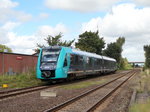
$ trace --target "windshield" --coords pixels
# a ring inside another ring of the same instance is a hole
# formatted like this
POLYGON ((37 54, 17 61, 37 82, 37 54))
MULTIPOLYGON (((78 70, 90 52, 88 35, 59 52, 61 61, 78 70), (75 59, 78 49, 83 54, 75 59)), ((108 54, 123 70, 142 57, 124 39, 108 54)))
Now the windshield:
POLYGON ((47 62, 52 63, 56 63, 59 55, 60 49, 43 49, 42 53, 42 57, 41 62, 47 62))

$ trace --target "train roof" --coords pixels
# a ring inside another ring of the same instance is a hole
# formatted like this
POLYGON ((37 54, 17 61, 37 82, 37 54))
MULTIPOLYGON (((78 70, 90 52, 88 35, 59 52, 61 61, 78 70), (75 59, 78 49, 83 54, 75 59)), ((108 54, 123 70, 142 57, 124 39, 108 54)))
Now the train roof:
POLYGON ((61 46, 49 46, 47 47, 42 48, 44 49, 61 49, 63 47, 61 46))
POLYGON ((72 49, 72 51, 74 54, 83 55, 90 57, 94 57, 97 58, 102 59, 102 57, 103 56, 92 53, 87 52, 74 49, 72 49))
POLYGON ((115 59, 104 56, 100 55, 98 55, 94 53, 87 52, 74 49, 72 49, 72 52, 79 55, 85 55, 85 56, 97 58, 106 60, 115 61, 117 61, 115 59))
POLYGON ((68 48, 72 50, 72 53, 80 55, 84 55, 85 56, 97 58, 106 60, 115 61, 117 61, 115 59, 108 57, 100 55, 93 53, 88 52, 75 49, 71 48, 71 47, 57 46, 48 46, 50 47, 46 47, 43 49, 48 49, 53 48, 60 49, 61 48, 68 49, 68 48))
POLYGON ((103 59, 106 60, 115 61, 116 63, 116 60, 112 58, 104 56, 103 55, 103 59))

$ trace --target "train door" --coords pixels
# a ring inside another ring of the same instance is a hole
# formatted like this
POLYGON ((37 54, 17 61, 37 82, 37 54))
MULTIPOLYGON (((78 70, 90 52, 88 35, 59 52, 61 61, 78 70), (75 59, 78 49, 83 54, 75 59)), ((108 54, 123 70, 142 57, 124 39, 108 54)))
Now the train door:
POLYGON ((86 56, 83 56, 83 70, 85 74, 86 71, 86 56))
POLYGON ((67 77, 68 69, 69 71, 70 61, 70 55, 68 54, 67 53, 64 60, 63 67, 64 77, 67 77))
POLYGON ((105 70, 105 61, 103 57, 102 59, 102 71, 104 74, 105 70))

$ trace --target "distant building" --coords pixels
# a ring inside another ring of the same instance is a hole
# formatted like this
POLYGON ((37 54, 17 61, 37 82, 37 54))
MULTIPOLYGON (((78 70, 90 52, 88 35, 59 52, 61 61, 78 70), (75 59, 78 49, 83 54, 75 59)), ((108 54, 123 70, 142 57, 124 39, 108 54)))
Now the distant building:
POLYGON ((26 72, 30 70, 32 70, 36 68, 37 58, 39 58, 35 55, 30 55, 22 54, 14 53, 0 52, 0 74, 4 74, 5 73, 10 74, 14 74, 19 73, 26 72))

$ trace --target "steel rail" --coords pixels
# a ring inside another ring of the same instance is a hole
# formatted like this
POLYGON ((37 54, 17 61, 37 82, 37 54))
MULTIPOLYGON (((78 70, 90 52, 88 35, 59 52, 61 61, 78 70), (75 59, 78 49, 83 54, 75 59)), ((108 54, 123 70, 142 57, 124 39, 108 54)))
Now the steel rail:
POLYGON ((46 112, 54 112, 59 110, 74 102, 78 100, 83 97, 84 97, 93 92, 111 83, 127 75, 127 74, 131 74, 129 73, 134 71, 129 71, 131 72, 127 72, 125 75, 121 76, 118 77, 108 82, 93 89, 90 89, 89 91, 82 93, 82 94, 72 98, 66 101, 65 102, 55 106, 52 108, 45 110, 43 111, 46 112))
POLYGON ((38 86, 40 87, 29 88, 24 90, 22 89, 19 91, 14 91, 10 93, 7 94, 7 93, 0 95, 0 100, 3 99, 14 96, 27 93, 36 91, 44 89, 49 88, 49 86, 41 86, 43 87, 38 86))
POLYGON ((100 100, 94 104, 93 103, 93 107, 92 105, 86 112, 93 112, 98 106, 99 108, 100 103, 101 104, 107 99, 117 90, 126 82, 137 73, 132 73, 134 74, 130 74, 132 75, 130 76, 122 82, 120 83, 122 84, 120 84, 107 94, 100 99, 102 100, 100 100))
MULTIPOLYGON (((2 91, 0 91, 0 100, 10 97, 11 97, 23 94, 32 92, 45 89, 54 87, 61 86, 58 84, 53 84, 55 85, 45 86, 47 85, 35 86, 24 88, 17 89, 2 91)), ((65 83, 62 84, 64 85, 68 84, 71 82, 67 83, 69 82, 65 82, 65 83)), ((90 78, 86 79, 84 79, 81 81, 89 80, 92 78, 88 79, 90 78)), ((78 79, 77 81, 74 81, 70 83, 75 83, 79 81, 78 79)), ((121 74, 126 74, 124 73, 118 73, 121 74)), ((129 73, 128 71, 127 73, 129 73)))
POLYGON ((29 89, 38 87, 45 86, 43 85, 39 86, 35 86, 22 88, 14 89, 8 90, 0 91, 0 94, 5 94, 18 91, 29 89))
MULTIPOLYGON (((5 98, 14 96, 23 94, 36 91, 48 88, 60 86, 59 84, 52 85, 45 87, 46 85, 47 84, 39 86, 34 86, 30 87, 22 88, 10 90, 0 91, 0 99, 4 99, 5 98), (35 89, 38 88, 40 89, 35 89)), ((71 82, 71 83, 75 83, 80 81, 91 80, 89 79, 98 78, 96 77, 91 77, 93 78, 88 78, 79 80, 75 80, 71 82)), ((69 83, 67 82, 61 84, 65 85, 70 83, 69 81, 69 83)), ((120 74, 126 74, 124 73, 117 73, 120 74)))

